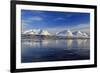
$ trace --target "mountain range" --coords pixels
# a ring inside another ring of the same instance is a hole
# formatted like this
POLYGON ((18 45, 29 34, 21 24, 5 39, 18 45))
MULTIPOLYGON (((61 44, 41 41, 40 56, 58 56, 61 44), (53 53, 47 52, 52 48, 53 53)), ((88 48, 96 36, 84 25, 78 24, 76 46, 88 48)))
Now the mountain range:
POLYGON ((53 36, 54 38, 54 36, 58 37, 62 37, 73 38, 89 38, 89 36, 86 32, 76 31, 73 32, 69 30, 65 30, 58 32, 57 32, 54 34, 49 33, 47 30, 33 29, 29 29, 31 30, 27 30, 21 33, 24 35, 28 35, 39 36, 53 36))
POLYGON ((29 29, 31 30, 27 30, 22 33, 22 34, 35 35, 52 35, 46 30, 42 30, 36 29, 38 30, 29 29))

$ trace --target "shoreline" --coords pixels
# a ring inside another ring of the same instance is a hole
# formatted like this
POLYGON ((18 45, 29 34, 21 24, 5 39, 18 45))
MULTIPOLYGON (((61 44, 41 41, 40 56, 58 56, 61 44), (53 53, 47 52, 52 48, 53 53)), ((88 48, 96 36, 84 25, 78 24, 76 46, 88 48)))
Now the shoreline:
POLYGON ((63 36, 50 35, 21 35, 21 39, 36 39, 40 40, 49 39, 57 40, 70 39, 90 39, 90 37, 75 37, 63 36))

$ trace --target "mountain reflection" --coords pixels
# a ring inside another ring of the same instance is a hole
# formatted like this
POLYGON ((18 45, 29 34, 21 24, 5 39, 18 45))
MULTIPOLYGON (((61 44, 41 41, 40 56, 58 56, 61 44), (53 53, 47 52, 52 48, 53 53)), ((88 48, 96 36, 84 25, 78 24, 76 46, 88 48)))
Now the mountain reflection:
MULTIPOLYGON (((79 39, 75 40, 71 39, 63 40, 46 40, 48 39, 42 40, 37 40, 39 41, 34 40, 30 39, 32 40, 22 40, 23 43, 22 42, 22 46, 23 44, 29 46, 30 47, 49 47, 53 48, 56 47, 54 48, 65 47, 63 48, 69 47, 70 48, 75 46, 78 47, 86 46, 87 42, 89 42, 88 39, 79 39), (76 43, 77 43, 77 44, 76 45, 76 43)), ((88 45, 89 45, 89 44, 88 43, 88 45)))
POLYGON ((21 55, 22 59, 22 62, 33 62, 48 61, 52 61, 67 60, 76 60, 89 59, 90 57, 90 50, 89 52, 90 46, 90 40, 88 39, 76 39, 78 40, 74 39, 60 40, 50 40, 46 39, 42 40, 22 39, 21 44, 22 48, 21 51, 22 57, 21 55))
POLYGON ((69 40, 67 40, 67 47, 71 47, 72 45, 73 40, 71 39, 69 40))
POLYGON ((81 39, 77 39, 77 46, 80 47, 84 44, 81 43, 84 41, 81 39))
MULTIPOLYGON (((86 45, 88 41, 87 39, 78 39, 77 41, 77 45, 78 47, 82 47, 86 46, 86 45)), ((88 45, 89 45, 89 44, 88 43, 88 45)))

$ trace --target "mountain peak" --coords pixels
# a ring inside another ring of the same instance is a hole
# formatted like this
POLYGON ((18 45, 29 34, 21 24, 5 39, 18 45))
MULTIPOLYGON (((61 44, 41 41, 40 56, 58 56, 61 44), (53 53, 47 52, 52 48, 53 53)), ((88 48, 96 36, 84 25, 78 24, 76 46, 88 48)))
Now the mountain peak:
POLYGON ((57 35, 62 36, 72 37, 73 35, 71 31, 69 30, 64 30, 62 31, 57 33, 57 35))
POLYGON ((39 30, 41 31, 37 34, 42 35, 50 35, 50 33, 46 30, 39 30))
MULTIPOLYGON (((58 32, 57 32, 55 36, 62 36, 67 37, 71 37, 84 38, 85 37, 86 38, 90 37, 89 36, 87 33, 79 31, 72 32, 68 29, 69 30, 65 30, 58 32)), ((37 35, 53 35, 46 30, 38 29, 29 29, 31 30, 27 30, 22 33, 24 34, 37 35)))

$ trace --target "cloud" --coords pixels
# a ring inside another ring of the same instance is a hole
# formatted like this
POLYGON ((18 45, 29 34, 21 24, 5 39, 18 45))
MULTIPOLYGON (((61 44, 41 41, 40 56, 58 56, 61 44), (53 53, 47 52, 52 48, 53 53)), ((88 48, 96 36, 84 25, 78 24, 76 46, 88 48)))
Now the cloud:
POLYGON ((44 28, 47 30, 51 33, 54 34, 57 32, 63 31, 64 30, 68 30, 68 29, 72 31, 72 32, 76 31, 87 32, 85 33, 90 33, 90 25, 88 24, 79 24, 75 26, 62 26, 64 27, 59 26, 51 28, 44 28))
POLYGON ((31 22, 31 20, 29 20, 25 19, 24 21, 24 18, 21 22, 26 24, 31 22))
POLYGON ((22 27, 21 25, 22 31, 22 32, 26 29, 28 24, 24 21, 21 22, 22 27))
POLYGON ((59 17, 54 20, 64 20, 66 18, 59 17))
POLYGON ((34 16, 30 18, 28 18, 28 20, 33 21, 42 21, 44 19, 42 17, 38 16, 34 16))
POLYGON ((31 17, 24 19, 22 19, 21 23, 22 21, 22 26, 25 26, 32 23, 34 21, 42 21, 43 19, 44 18, 37 16, 33 16, 35 17, 31 17))
POLYGON ((74 15, 72 14, 66 14, 62 17, 59 17, 54 20, 64 20, 68 19, 74 15))
POLYGON ((28 26, 29 28, 31 24, 32 26, 34 21, 35 22, 43 21, 43 18, 39 16, 33 16, 31 17, 27 17, 29 18, 22 19, 21 23, 22 27, 22 31, 28 28, 28 26))
POLYGON ((23 20, 21 21, 22 29, 22 30, 27 28, 27 26, 30 25, 28 24, 32 22, 29 20, 23 20))
POLYGON ((77 31, 85 32, 89 34, 90 34, 90 25, 88 24, 78 24, 78 25, 71 27, 70 28, 72 32, 77 31))
POLYGON ((44 19, 42 17, 38 16, 32 16, 34 17, 29 17, 25 19, 22 19, 22 23, 27 23, 27 24, 32 22, 35 21, 42 21, 44 19))
POLYGON ((81 30, 90 29, 90 25, 88 24, 80 24, 78 25, 77 25, 71 28, 73 31, 76 30, 81 30))

